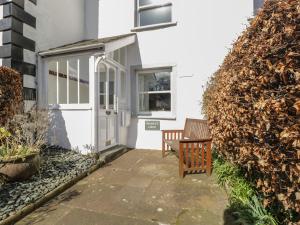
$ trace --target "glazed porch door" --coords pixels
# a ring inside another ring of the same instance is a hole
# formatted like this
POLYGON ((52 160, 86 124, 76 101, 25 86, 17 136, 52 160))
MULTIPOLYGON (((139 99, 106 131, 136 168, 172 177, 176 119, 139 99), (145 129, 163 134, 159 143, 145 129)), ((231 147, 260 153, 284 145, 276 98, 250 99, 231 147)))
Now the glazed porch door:
POLYGON ((99 101, 98 128, 99 144, 99 149, 104 150, 112 146, 117 144, 116 141, 116 133, 117 117, 116 84, 116 68, 110 65, 105 63, 100 63, 100 70, 98 79, 99 101))

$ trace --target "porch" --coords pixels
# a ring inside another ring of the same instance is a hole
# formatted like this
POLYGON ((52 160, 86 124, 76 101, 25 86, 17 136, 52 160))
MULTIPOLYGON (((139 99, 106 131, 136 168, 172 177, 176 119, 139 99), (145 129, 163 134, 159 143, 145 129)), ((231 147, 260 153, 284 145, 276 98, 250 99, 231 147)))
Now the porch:
POLYGON ((178 178, 177 159, 172 155, 162 159, 161 152, 155 151, 132 150, 105 167, 100 169, 65 192, 49 203, 34 212, 18 223, 18 225, 31 224, 41 224, 45 225, 64 224, 83 224, 116 225, 120 224, 137 225, 158 224, 162 225, 173 224, 187 225, 196 224, 200 225, 231 224, 226 214, 227 197, 223 190, 218 187, 214 180, 214 176, 208 178, 205 174, 201 175, 190 175, 183 179, 178 178))

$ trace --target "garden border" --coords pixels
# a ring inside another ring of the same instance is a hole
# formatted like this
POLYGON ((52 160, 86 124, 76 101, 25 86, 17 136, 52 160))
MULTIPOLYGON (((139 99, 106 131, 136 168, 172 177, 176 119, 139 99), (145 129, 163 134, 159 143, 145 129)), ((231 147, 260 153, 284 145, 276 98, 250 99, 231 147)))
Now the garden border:
POLYGON ((56 197, 65 191, 84 178, 88 176, 105 165, 106 164, 110 162, 131 150, 130 148, 124 147, 123 149, 118 151, 114 151, 113 150, 111 154, 105 154, 104 152, 104 156, 100 157, 96 164, 89 169, 79 175, 66 183, 63 184, 51 191, 35 202, 30 204, 19 211, 15 214, 7 218, 2 221, 0 221, 0 225, 11 225, 19 221, 23 218, 31 213, 52 199, 56 197))

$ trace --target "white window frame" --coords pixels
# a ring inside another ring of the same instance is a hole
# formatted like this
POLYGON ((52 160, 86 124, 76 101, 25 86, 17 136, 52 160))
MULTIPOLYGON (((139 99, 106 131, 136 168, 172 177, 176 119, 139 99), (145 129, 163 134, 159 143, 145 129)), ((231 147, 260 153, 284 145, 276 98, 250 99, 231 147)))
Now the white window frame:
MULTIPOLYGON (((56 103, 52 103, 52 104, 48 102, 48 97, 49 89, 48 78, 47 76, 46 83, 46 96, 47 104, 49 109, 91 109, 91 107, 93 103, 91 97, 91 89, 93 84, 91 82, 90 71, 88 72, 89 76, 89 103, 80 103, 80 63, 79 59, 75 60, 77 61, 77 78, 78 82, 77 87, 77 103, 69 103, 70 96, 69 95, 69 66, 70 58, 74 58, 84 56, 88 56, 89 61, 90 60, 91 54, 73 54, 75 55, 70 55, 54 57, 50 57, 45 61, 46 65, 46 75, 49 76, 49 63, 52 62, 56 64, 56 82, 57 87, 56 92, 56 103), (59 61, 61 60, 65 60, 67 64, 67 103, 65 104, 59 103, 59 81, 58 77, 59 69, 59 61)), ((91 70, 91 68, 88 69, 91 70)))
POLYGON ((175 93, 175 85, 174 70, 171 66, 166 68, 155 68, 151 69, 139 70, 136 73, 136 107, 137 117, 142 118, 148 118, 175 119, 175 93), (156 91, 140 92, 139 89, 139 76, 145 74, 153 73, 156 72, 170 72, 170 91, 156 91), (158 93, 170 93, 171 97, 171 103, 170 101, 171 106, 171 110, 169 111, 140 111, 140 94, 146 94, 149 93, 153 94, 158 93))
POLYGON ((152 4, 141 6, 139 4, 139 0, 136 0, 136 10, 137 8, 136 15, 136 27, 138 27, 159 26, 163 24, 169 24, 173 22, 173 9, 172 5, 173 5, 171 1, 167 1, 161 0, 161 3, 152 4), (159 23, 147 25, 143 25, 143 26, 140 24, 140 14, 142 11, 159 8, 165 7, 169 7, 167 6, 171 6, 172 10, 171 11, 171 21, 164 23, 159 23))

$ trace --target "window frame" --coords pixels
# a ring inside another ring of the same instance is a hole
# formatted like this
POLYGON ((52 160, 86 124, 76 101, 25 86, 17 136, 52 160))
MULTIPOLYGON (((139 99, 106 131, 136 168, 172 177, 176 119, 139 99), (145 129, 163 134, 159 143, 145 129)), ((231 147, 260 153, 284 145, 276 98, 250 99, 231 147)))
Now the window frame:
POLYGON ((86 54, 80 53, 82 54, 76 54, 60 56, 56 56, 50 57, 45 60, 45 72, 47 76, 46 82, 45 84, 46 86, 45 90, 47 106, 50 109, 85 109, 91 109, 92 105, 91 98, 91 81, 89 63, 90 57, 93 56, 89 53, 84 53, 86 54), (88 103, 80 103, 81 98, 80 93, 80 68, 81 64, 80 61, 80 57, 86 57, 88 60, 88 70, 87 72, 89 80, 89 94, 88 103), (66 73, 67 79, 67 103, 59 103, 60 96, 59 95, 59 81, 58 77, 59 69, 60 65, 59 64, 60 61, 64 61, 67 65, 67 75, 66 73), (71 60, 75 59, 76 57, 77 71, 77 103, 69 103, 70 101, 70 82, 69 77, 70 79, 69 65, 71 60), (49 71, 49 63, 51 63, 52 62, 55 64, 56 68, 56 76, 56 103, 49 103, 49 85, 48 81, 49 71))
POLYGON ((165 3, 147 4, 149 5, 140 6, 140 0, 136 0, 136 10, 135 27, 146 27, 159 26, 163 24, 169 24, 173 22, 173 4, 171 0, 165 2, 165 3), (170 5, 171 9, 171 21, 167 22, 151 24, 147 25, 141 25, 140 22, 140 13, 147 10, 161 8, 165 7, 169 7, 170 5))
POLYGON ((139 117, 143 117, 160 118, 173 118, 174 116, 174 103, 175 101, 174 96, 175 98, 174 91, 175 93, 174 77, 173 72, 174 74, 174 69, 171 67, 167 67, 165 68, 154 68, 150 69, 138 70, 136 72, 136 108, 137 116, 139 117), (168 91, 154 91, 140 92, 139 87, 139 76, 142 75, 151 73, 155 73, 156 72, 169 72, 170 74, 170 90, 168 91), (140 111, 140 94, 148 94, 170 93, 171 96, 170 103, 171 108, 170 111, 162 111, 164 110, 158 111, 140 111))

